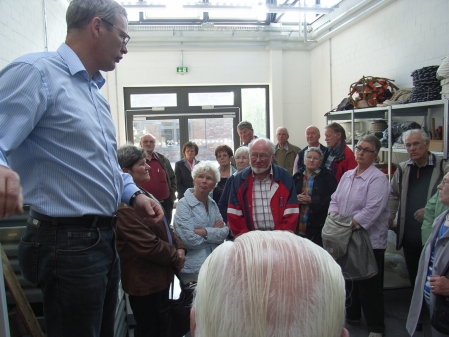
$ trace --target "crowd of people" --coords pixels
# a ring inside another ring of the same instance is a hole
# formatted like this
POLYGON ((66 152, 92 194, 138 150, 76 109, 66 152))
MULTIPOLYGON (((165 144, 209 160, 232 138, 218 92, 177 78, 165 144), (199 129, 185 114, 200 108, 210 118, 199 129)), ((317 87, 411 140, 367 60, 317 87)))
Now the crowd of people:
POLYGON ((324 126, 325 145, 320 143, 320 127, 308 126, 305 130, 307 145, 303 150, 290 143, 288 129, 282 126, 276 129, 277 144, 266 138, 256 136, 249 120, 240 122, 236 128, 242 145, 234 150, 228 145, 219 145, 214 152, 218 163, 197 160, 199 146, 190 140, 182 146, 183 159, 175 163, 174 171, 165 155, 155 151, 157 138, 148 133, 140 139, 140 147, 128 144, 117 149, 115 130, 109 107, 100 90, 105 81, 100 71, 111 71, 128 51, 127 12, 115 0, 71 0, 67 10, 67 38, 57 51, 22 56, 0 71, 0 219, 23 213, 23 201, 30 205, 28 224, 19 246, 18 257, 24 278, 42 289, 46 336, 113 336, 119 281, 128 295, 136 322, 135 337, 160 336, 159 306, 169 299, 169 289, 176 273, 183 283, 198 281, 191 317, 191 334, 200 337, 241 336, 349 336, 344 323, 366 320, 370 337, 384 336, 383 269, 388 229, 394 228, 397 235, 397 249, 403 249, 410 282, 414 290, 406 327, 410 335, 422 328, 426 336, 449 336, 447 315, 438 312, 449 296, 449 230, 449 177, 443 160, 429 151, 429 136, 423 129, 409 130, 402 135, 409 159, 399 164, 391 181, 374 166, 380 150, 380 141, 372 134, 358 140, 354 153, 346 144, 346 132, 339 123, 324 126), (335 228, 336 215, 340 221, 343 249, 356 256, 334 258, 322 230, 335 228), (364 255, 370 256, 376 271, 363 278, 351 274, 364 255))

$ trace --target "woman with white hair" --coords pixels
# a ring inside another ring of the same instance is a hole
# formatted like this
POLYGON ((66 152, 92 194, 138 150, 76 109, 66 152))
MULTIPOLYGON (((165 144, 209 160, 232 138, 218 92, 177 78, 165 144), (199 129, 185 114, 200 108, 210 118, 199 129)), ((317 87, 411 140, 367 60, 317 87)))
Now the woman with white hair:
POLYGON ((345 295, 344 280, 339 266, 325 250, 311 242, 287 231, 251 231, 237 237, 234 242, 225 242, 210 255, 201 268, 191 315, 191 331, 195 337, 226 337, 230 336, 249 337, 287 337, 291 336, 312 337, 329 337, 348 336, 347 330, 343 328, 345 311, 345 295))
POLYGON ((184 245, 187 249, 186 261, 180 275, 182 283, 187 283, 191 281, 196 281, 200 268, 204 261, 215 248, 225 240, 228 234, 229 230, 223 221, 216 204, 209 196, 210 191, 214 188, 219 178, 218 170, 212 162, 205 161, 197 164, 192 171, 193 185, 195 186, 186 190, 184 197, 178 202, 173 223, 174 230, 184 245))

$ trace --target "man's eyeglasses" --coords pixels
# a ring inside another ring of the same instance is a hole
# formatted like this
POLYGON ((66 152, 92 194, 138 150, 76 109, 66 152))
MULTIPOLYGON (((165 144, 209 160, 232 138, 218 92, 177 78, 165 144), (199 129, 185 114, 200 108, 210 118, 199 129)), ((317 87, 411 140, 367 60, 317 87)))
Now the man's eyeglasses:
POLYGON ((265 154, 251 154, 250 156, 251 160, 257 160, 258 158, 263 161, 266 160, 272 156, 265 154))
POLYGON ((358 152, 373 153, 377 152, 368 148, 364 148, 361 146, 357 146, 356 149, 358 152))
POLYGON ((100 18, 102 21, 110 25, 116 29, 124 35, 126 35, 123 38, 123 45, 126 46, 130 39, 130 36, 125 32, 116 26, 112 23, 107 20, 100 18))
POLYGON ((443 179, 441 183, 442 186, 443 184, 443 186, 447 184, 449 184, 449 181, 447 181, 443 179))

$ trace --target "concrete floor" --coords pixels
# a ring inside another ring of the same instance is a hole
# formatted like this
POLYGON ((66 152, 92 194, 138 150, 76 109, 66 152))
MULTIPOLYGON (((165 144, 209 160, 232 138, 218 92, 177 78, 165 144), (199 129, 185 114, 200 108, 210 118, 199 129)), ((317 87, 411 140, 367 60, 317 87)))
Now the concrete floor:
MULTIPOLYGON (((413 289, 409 288, 404 289, 384 290, 385 314, 385 321, 386 327, 385 336, 390 337, 410 337, 405 328, 406 321, 413 289)), ((360 323, 354 324, 347 324, 346 328, 348 329, 351 337, 368 337, 369 333, 365 320, 363 318, 360 323)), ((419 337, 423 336, 422 332, 416 332, 412 337, 419 337)))

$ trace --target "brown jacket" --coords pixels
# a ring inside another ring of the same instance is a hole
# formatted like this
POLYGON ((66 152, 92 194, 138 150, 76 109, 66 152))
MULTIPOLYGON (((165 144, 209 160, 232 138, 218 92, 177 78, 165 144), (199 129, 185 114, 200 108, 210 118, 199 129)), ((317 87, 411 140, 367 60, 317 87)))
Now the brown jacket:
POLYGON ((159 224, 147 226, 143 223, 132 207, 121 204, 118 210, 117 233, 117 248, 120 258, 122 286, 126 293, 135 296, 144 296, 161 291, 168 288, 174 276, 174 270, 173 266, 177 259, 176 249, 184 249, 183 245, 171 228, 169 229, 173 239, 173 245, 169 244, 164 222, 162 220, 159 224))

